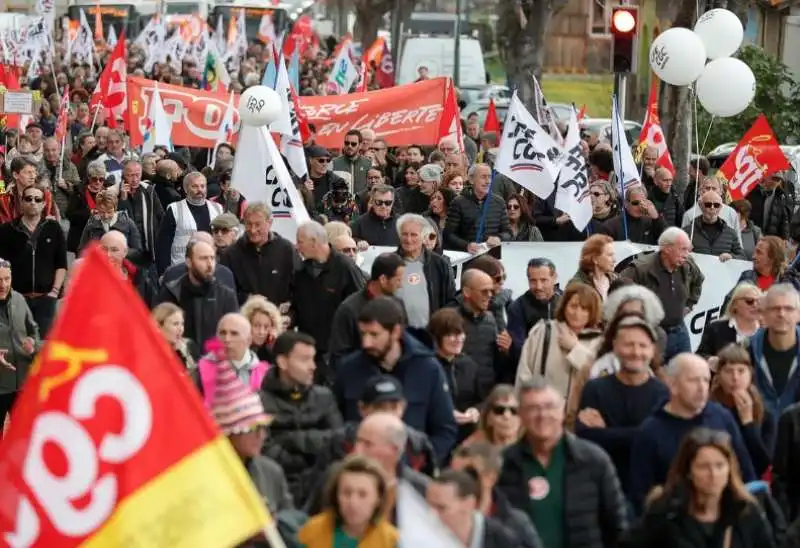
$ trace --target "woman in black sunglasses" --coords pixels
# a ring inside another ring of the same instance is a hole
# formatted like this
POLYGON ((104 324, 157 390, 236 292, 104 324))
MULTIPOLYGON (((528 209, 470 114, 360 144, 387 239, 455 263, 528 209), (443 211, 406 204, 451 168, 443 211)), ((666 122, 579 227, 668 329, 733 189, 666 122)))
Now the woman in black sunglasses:
POLYGON ((700 344, 696 353, 708 359, 712 371, 716 371, 716 354, 730 343, 741 343, 754 334, 760 327, 760 302, 763 295, 761 290, 755 285, 749 282, 744 282, 738 284, 731 293, 731 297, 725 309, 722 318, 707 325, 704 329, 700 344))
POLYGON ((506 384, 498 384, 492 390, 484 401, 476 431, 464 441, 462 445, 469 445, 478 441, 486 441, 500 448, 504 448, 518 441, 522 433, 520 419, 518 415, 519 402, 514 387, 506 384))

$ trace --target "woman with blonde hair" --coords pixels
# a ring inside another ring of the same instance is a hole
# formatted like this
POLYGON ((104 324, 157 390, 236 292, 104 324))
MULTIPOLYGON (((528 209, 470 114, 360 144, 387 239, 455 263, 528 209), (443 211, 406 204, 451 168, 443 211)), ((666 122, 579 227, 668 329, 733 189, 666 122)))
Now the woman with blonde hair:
POLYGON ((339 221, 331 221, 325 224, 325 230, 327 238, 329 244, 331 244, 339 237, 344 235, 352 237, 352 230, 346 223, 339 221))
POLYGON ((350 455, 336 466, 329 480, 325 495, 323 512, 312 517, 298 533, 297 538, 305 548, 396 548, 399 540, 399 531, 384 518, 389 504, 389 486, 382 470, 377 463, 363 456, 350 455))
POLYGON ((166 302, 158 305, 152 310, 151 316, 158 326, 167 343, 176 353, 179 359, 183 364, 188 373, 196 369, 197 365, 196 361, 199 357, 199 349, 194 342, 183 337, 184 331, 184 313, 182 309, 173 303, 166 302))
POLYGON ((775 544, 769 527, 756 500, 748 492, 743 483, 736 457, 731 445, 730 436, 724 432, 701 427, 690 432, 684 439, 673 461, 664 486, 656 488, 650 495, 644 515, 638 524, 623 537, 619 544, 620 548, 687 548, 710 547, 733 548, 774 548, 775 544))
POLYGON ((776 433, 775 421, 770 413, 765 407, 758 389, 754 383, 753 365, 748 351, 738 344, 732 343, 724 347, 717 355, 718 360, 717 372, 711 384, 710 400, 718 402, 731 412, 741 432, 743 440, 752 460, 756 474, 760 476, 766 472, 772 461, 771 448, 773 447, 776 433))
POLYGON ((481 406, 481 411, 476 430, 471 436, 464 441, 462 445, 468 445, 481 441, 486 441, 495 446, 503 449, 517 442, 522 434, 521 423, 518 412, 519 404, 515 388, 507 384, 498 384, 491 391, 481 406))
MULTIPOLYGON (((544 378, 564 397, 566 402, 575 402, 570 396, 574 381, 584 368, 590 367, 602 342, 602 332, 600 328, 602 305, 599 294, 594 288, 582 283, 570 283, 559 301, 554 320, 540 321, 531 330, 523 346, 516 374, 516 386, 538 378, 544 378)), ((567 424, 571 426, 576 410, 571 404, 566 410, 567 424)))
POLYGON ((261 295, 251 295, 240 310, 241 314, 247 318, 251 325, 252 343, 251 349, 255 352, 259 360, 275 363, 272 347, 275 341, 284 330, 283 319, 277 306, 261 295))
POLYGON ((94 198, 94 211, 84 227, 79 244, 79 250, 84 249, 87 244, 94 240, 100 240, 109 230, 116 230, 125 235, 129 250, 138 251, 142 250, 142 243, 139 231, 134 221, 128 216, 127 212, 118 210, 118 195, 110 188, 99 191, 94 198))
POLYGON ((731 343, 742 343, 760 328, 761 313, 760 304, 764 294, 757 286, 750 282, 741 282, 732 291, 721 318, 706 325, 703 331, 702 337, 696 353, 709 359, 709 363, 715 370, 714 358, 718 352, 731 343))
POLYGON ((598 292, 603 300, 607 298, 612 282, 618 277, 614 271, 615 262, 613 238, 604 234, 596 234, 589 237, 582 246, 578 270, 569 283, 578 282, 583 283, 592 287, 598 292))

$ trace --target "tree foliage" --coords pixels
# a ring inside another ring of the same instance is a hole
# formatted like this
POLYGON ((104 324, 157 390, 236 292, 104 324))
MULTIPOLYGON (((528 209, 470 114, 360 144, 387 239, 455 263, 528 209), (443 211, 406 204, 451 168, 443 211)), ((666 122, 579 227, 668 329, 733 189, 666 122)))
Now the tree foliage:
POLYGON ((756 93, 754 101, 744 112, 734 117, 726 118, 714 118, 698 104, 698 121, 701 142, 710 125, 709 138, 702 152, 707 153, 719 144, 730 142, 738 142, 760 113, 764 113, 781 143, 785 144, 790 137, 794 139, 800 123, 800 85, 796 83, 788 67, 756 46, 744 46, 737 56, 751 68, 756 80, 756 93))

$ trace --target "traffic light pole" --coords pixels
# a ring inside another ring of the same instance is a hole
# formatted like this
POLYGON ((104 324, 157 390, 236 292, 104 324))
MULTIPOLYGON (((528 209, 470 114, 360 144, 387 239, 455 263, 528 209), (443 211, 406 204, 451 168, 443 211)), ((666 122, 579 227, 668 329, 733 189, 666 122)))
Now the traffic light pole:
POLYGON ((615 93, 617 97, 619 113, 620 118, 624 123, 625 119, 627 100, 627 91, 628 75, 625 73, 615 73, 615 93))
POLYGON ((462 6, 462 0, 456 0, 456 14, 454 28, 454 55, 453 78, 454 85, 457 89, 460 84, 460 42, 461 28, 462 6))

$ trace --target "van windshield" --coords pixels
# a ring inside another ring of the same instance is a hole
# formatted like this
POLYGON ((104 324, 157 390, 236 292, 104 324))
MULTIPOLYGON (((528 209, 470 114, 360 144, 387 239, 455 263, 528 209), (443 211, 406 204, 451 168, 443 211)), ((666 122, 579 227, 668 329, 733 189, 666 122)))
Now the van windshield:
POLYGON ((88 24, 93 31, 95 30, 96 17, 99 9, 99 11, 106 36, 109 28, 113 24, 118 34, 121 29, 126 29, 128 36, 139 31, 139 15, 133 4, 105 4, 101 5, 93 4, 69 6, 67 13, 70 19, 74 21, 79 21, 81 9, 85 13, 88 24))
POLYGON ((247 38, 250 40, 256 40, 258 36, 259 26, 264 15, 272 15, 276 35, 280 35, 283 31, 287 30, 289 22, 288 14, 284 9, 270 8, 240 7, 231 5, 227 6, 214 6, 212 19, 214 26, 220 14, 223 19, 224 28, 227 29, 232 16, 238 17, 242 10, 244 10, 246 19, 245 23, 247 38))
POLYGON ((199 7, 198 3, 194 2, 167 2, 166 5, 166 14, 191 14, 199 12, 199 7))

